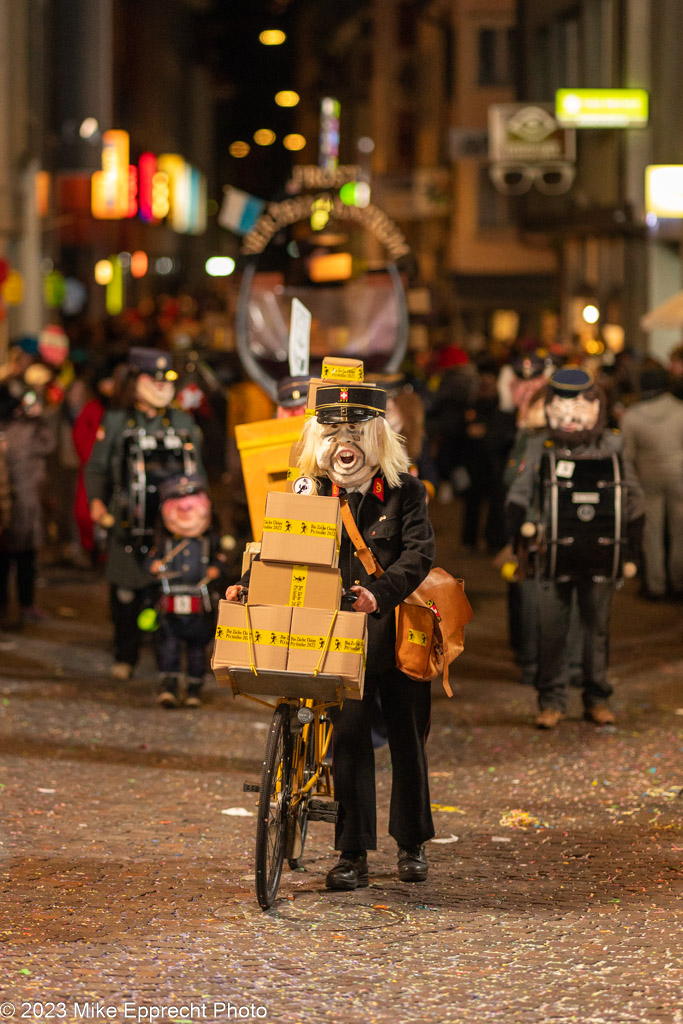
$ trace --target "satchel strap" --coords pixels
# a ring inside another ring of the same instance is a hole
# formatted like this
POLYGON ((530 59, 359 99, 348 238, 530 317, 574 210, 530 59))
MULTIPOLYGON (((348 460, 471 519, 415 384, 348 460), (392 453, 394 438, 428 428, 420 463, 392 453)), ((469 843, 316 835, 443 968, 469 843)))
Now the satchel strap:
POLYGON ((366 544, 356 524, 346 497, 341 495, 340 500, 341 517, 349 537, 354 545, 358 556, 367 573, 378 577, 383 574, 383 570, 366 544))

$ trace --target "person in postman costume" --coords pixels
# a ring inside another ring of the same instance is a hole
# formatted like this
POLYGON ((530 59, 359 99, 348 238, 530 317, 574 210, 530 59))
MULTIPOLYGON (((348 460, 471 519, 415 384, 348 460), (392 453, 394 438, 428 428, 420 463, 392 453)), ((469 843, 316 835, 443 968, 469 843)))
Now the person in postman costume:
POLYGON ((138 615, 155 589, 144 562, 154 533, 158 508, 158 488, 163 479, 179 472, 202 472, 200 450, 201 434, 188 414, 171 406, 175 393, 176 374, 172 368, 169 354, 159 349, 135 347, 129 353, 126 376, 121 383, 120 407, 107 412, 98 430, 91 456, 85 468, 84 479, 93 522, 107 528, 107 562, 105 574, 110 587, 110 606, 114 629, 114 661, 110 676, 120 680, 129 679, 137 662, 141 637, 137 623, 138 615))
POLYGON ((160 485, 160 523, 157 530, 156 541, 148 556, 149 571, 160 581, 158 655, 160 677, 157 703, 166 708, 177 708, 181 701, 179 686, 181 677, 183 648, 186 656, 187 684, 183 701, 184 707, 195 708, 200 707, 206 662, 206 648, 214 633, 214 617, 209 586, 220 577, 225 559, 220 546, 220 532, 213 522, 211 501, 207 492, 207 484, 198 473, 170 477, 160 485))
POLYGON ((548 431, 530 440, 508 493, 506 510, 509 536, 533 541, 536 583, 541 590, 537 605, 539 648, 539 665, 535 683, 538 697, 537 728, 554 729, 566 714, 568 685, 568 642, 581 643, 578 660, 582 667, 581 683, 585 718, 598 725, 610 725, 615 717, 608 704, 613 689, 607 678, 610 616, 613 592, 622 577, 634 574, 642 533, 644 506, 642 490, 628 459, 624 459, 619 432, 605 429, 605 402, 590 373, 581 367, 566 366, 555 371, 546 385, 545 406, 548 431), (569 629, 571 605, 575 594, 582 628, 578 636, 569 629))
MULTIPOLYGON (((428 867, 423 844, 434 836, 425 746, 430 726, 431 683, 411 680, 395 667, 395 609, 427 576, 434 558, 434 534, 428 517, 425 486, 408 472, 409 465, 400 440, 386 421, 386 392, 378 387, 352 384, 317 387, 315 414, 303 427, 299 466, 305 476, 315 478, 319 495, 346 495, 357 527, 385 573, 379 578, 366 572, 344 527, 339 562, 344 590, 357 594, 353 609, 368 614, 368 651, 363 701, 348 701, 333 711, 334 779, 335 798, 340 806, 334 842, 342 856, 326 877, 327 888, 347 891, 368 885, 367 851, 376 849, 375 767, 371 728, 376 691, 380 693, 392 759, 392 789, 389 832, 396 842, 399 879, 408 883, 426 880, 428 867)), ((227 590, 227 599, 238 599, 240 584, 227 590)))

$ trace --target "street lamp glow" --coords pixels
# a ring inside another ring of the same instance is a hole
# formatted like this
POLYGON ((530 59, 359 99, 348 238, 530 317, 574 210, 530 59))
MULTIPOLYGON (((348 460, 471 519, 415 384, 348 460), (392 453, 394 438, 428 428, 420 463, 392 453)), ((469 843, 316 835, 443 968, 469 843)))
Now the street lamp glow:
POLYGON ((262 31, 259 35, 259 41, 266 46, 275 46, 280 45, 286 41, 286 35, 282 30, 272 29, 262 31))
POLYGON ((205 269, 208 274, 213 277, 222 277, 231 275, 235 268, 235 260, 227 256, 215 256, 208 259, 205 264, 205 269))
POLYGON ((280 90, 275 96, 275 101, 278 106, 285 107, 293 107, 299 104, 300 98, 299 94, 291 90, 280 90))
POLYGON ((582 311, 582 316, 585 322, 589 324, 596 324, 600 315, 599 310, 594 304, 587 304, 582 311))
POLYGON ((250 151, 250 147, 248 143, 244 141, 239 140, 232 143, 229 148, 230 155, 237 159, 246 157, 250 151))
POLYGON ((302 135, 295 132, 284 137, 283 142, 283 146, 290 151, 299 151, 306 147, 306 138, 302 135))
POLYGON ((79 129, 79 134, 82 139, 91 139, 99 130, 99 124, 96 118, 92 117, 86 117, 82 122, 79 129))
POLYGON ((273 144, 276 139, 276 134, 272 130, 263 128, 256 131, 253 136, 254 141, 261 146, 268 146, 273 144))

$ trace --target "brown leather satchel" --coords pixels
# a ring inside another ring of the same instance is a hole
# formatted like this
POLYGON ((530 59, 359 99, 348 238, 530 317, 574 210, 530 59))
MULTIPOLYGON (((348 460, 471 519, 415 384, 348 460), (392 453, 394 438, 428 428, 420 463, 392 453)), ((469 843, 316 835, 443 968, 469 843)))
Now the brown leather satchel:
MULTIPOLYGON (((453 696, 447 672, 450 664, 464 649, 464 628, 472 617, 472 608, 465 594, 464 580, 455 578, 441 568, 433 568, 414 592, 396 607, 396 665, 406 676, 419 681, 428 681, 441 674, 444 688, 448 696, 453 696)), ((359 531, 347 502, 343 495, 340 499, 342 520, 361 562, 368 573, 380 577, 383 572, 359 531)))

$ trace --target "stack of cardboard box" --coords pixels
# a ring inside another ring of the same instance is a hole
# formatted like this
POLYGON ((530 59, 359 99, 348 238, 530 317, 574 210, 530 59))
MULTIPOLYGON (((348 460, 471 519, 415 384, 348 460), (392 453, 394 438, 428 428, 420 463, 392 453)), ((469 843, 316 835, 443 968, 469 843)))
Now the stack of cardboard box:
POLYGON ((338 565, 341 536, 340 501, 335 497, 270 492, 267 496, 260 557, 252 562, 247 605, 221 601, 219 608, 212 667, 219 682, 230 683, 230 666, 250 668, 254 674, 253 693, 267 692, 259 688, 258 671, 316 675, 320 673, 343 677, 343 698, 362 699, 367 639, 367 615, 340 609, 342 586, 338 565))

